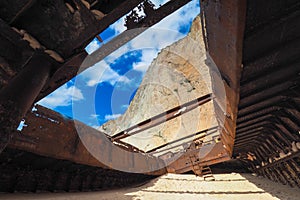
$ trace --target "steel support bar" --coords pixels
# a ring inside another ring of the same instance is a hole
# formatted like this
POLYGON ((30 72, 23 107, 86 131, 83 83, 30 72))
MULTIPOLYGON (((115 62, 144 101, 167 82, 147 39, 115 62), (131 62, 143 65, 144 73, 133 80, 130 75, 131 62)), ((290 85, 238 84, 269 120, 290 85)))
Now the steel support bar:
MULTIPOLYGON (((283 64, 290 63, 294 62, 295 60, 299 59, 300 43, 300 38, 296 38, 298 39, 288 41, 283 45, 279 46, 279 48, 272 49, 271 51, 266 54, 261 54, 261 57, 256 59, 252 62, 244 63, 247 67, 243 69, 243 74, 244 76, 242 82, 241 80, 241 84, 247 83, 255 79, 264 74, 271 72, 274 68, 279 67, 283 64), (287 53, 281 53, 283 52, 289 52, 287 53)), ((241 99, 241 103, 243 102, 241 99)))
POLYGON ((255 103, 245 107, 240 107, 239 110, 239 114, 238 112, 239 118, 242 117, 243 117, 252 113, 256 110, 262 110, 266 108, 268 108, 283 102, 290 100, 288 97, 281 94, 277 96, 273 96, 267 99, 263 99, 262 101, 258 102, 255 103))
POLYGON ((85 51, 83 51, 70 58, 57 70, 55 72, 47 82, 45 86, 41 92, 38 96, 36 100, 37 101, 41 100, 43 98, 54 91, 59 87, 77 75, 78 71, 78 70, 80 66, 87 56, 89 54, 85 51))
POLYGON ((283 166, 286 171, 288 175, 292 181, 293 186, 296 186, 294 185, 300 186, 299 179, 299 178, 293 169, 290 165, 288 161, 286 161, 285 163, 284 161, 284 166, 283 166))
POLYGON ((0 126, 1 130, 0 135, 0 153, 11 139, 13 133, 17 128, 20 122, 26 113, 30 108, 43 87, 47 80, 50 75, 53 65, 51 61, 47 60, 48 59, 45 55, 41 54, 35 54, 28 62, 22 71, 16 76, 13 79, 9 84, 0 91, 0 126))
POLYGON ((278 139, 275 138, 275 135, 272 134, 270 137, 270 138, 282 151, 284 148, 285 147, 281 145, 283 144, 280 144, 279 140, 280 142, 280 138, 278 139))
MULTIPOLYGON (((50 79, 48 83, 44 89, 43 93, 39 95, 38 100, 44 97, 77 75, 89 67, 102 60, 110 54, 143 32, 149 27, 154 25, 184 5, 191 1, 189 0, 172 0, 159 8, 153 12, 153 16, 148 16, 141 22, 136 25, 135 30, 127 30, 119 35, 115 38, 107 43, 103 44, 102 47, 87 58, 87 54, 81 50, 79 54, 70 59, 71 63, 66 63, 55 73, 54 77, 50 79), (96 59, 90 59, 93 57, 96 59)), ((108 26, 112 24, 126 14, 144 0, 127 0, 119 6, 104 17, 99 23, 99 27, 97 28, 97 32, 90 34, 89 38, 83 43, 79 41, 79 44, 75 47, 81 49, 81 47, 86 45, 97 35, 105 30, 108 26)))
POLYGON ((296 152, 286 157, 273 162, 274 163, 271 163, 267 165, 260 168, 258 169, 262 169, 278 165, 281 163, 297 157, 300 157, 300 151, 299 151, 297 152, 296 152))
POLYGON ((262 162, 264 157, 261 155, 260 150, 259 152, 257 148, 254 152, 255 155, 258 161, 262 162))
POLYGON ((174 144, 183 140, 193 137, 196 137, 188 141, 183 142, 185 143, 189 143, 199 139, 205 138, 205 137, 214 133, 218 131, 218 127, 211 127, 213 128, 206 129, 201 131, 187 136, 167 143, 157 147, 151 150, 147 151, 147 153, 157 154, 155 153, 157 153, 166 151, 183 145, 183 143, 178 144, 169 148, 161 150, 162 151, 155 152, 159 149, 161 149, 169 145, 174 144), (205 135, 197 136, 204 133, 206 133, 205 135))
MULTIPOLYGON (((146 16, 140 23, 136 23, 135 25, 136 26, 131 28, 131 30, 127 30, 122 33, 112 40, 105 44, 100 48, 89 56, 88 57, 81 67, 79 73, 89 67, 94 65, 122 46, 136 37, 145 31, 152 26, 156 24, 166 17, 174 12, 191 1, 192 0, 171 0, 156 10, 153 11, 150 16, 146 16)), ((104 21, 107 18, 103 18, 104 21)))
POLYGON ((295 141, 299 140, 299 137, 298 136, 293 134, 293 132, 296 132, 300 130, 298 129, 299 128, 295 129, 290 128, 290 126, 283 121, 280 117, 276 116, 275 119, 275 125, 282 130, 285 134, 290 140, 291 141, 295 141))
POLYGON ((145 120, 140 123, 120 132, 116 134, 111 137, 112 141, 117 141, 124 138, 137 134, 143 131, 158 125, 175 118, 196 108, 212 100, 212 94, 208 94, 201 97, 181 105, 171 109, 163 113, 157 115, 149 119, 145 120))
POLYGON ((282 174, 282 171, 281 170, 277 170, 279 169, 275 166, 274 166, 271 168, 276 175, 277 175, 278 179, 282 184, 286 185, 287 183, 287 182, 282 174))
POLYGON ((279 142, 280 140, 286 145, 284 146, 289 147, 291 143, 290 142, 286 137, 281 131, 277 129, 277 127, 273 128, 272 128, 271 132, 273 132, 275 136, 277 136, 279 138, 279 142))
POLYGON ((268 136, 266 140, 266 141, 270 147, 271 146, 274 150, 274 153, 278 151, 282 150, 281 146, 277 146, 279 145, 275 142, 276 143, 272 143, 271 138, 271 136, 268 136))
POLYGON ((247 97, 255 94, 258 92, 268 89, 274 85, 276 85, 286 81, 286 77, 290 77, 292 79, 298 77, 298 73, 300 72, 299 66, 299 62, 295 62, 297 63, 283 67, 285 68, 280 68, 275 71, 275 70, 267 74, 261 74, 261 77, 257 78, 254 80, 243 85, 242 84, 241 91, 241 98, 247 97), (265 81, 268 80, 268 82, 265 81))
POLYGON ((128 13, 137 6, 145 0, 126 0, 116 8, 109 13, 100 20, 98 26, 97 24, 96 32, 93 33, 86 37, 89 37, 84 40, 78 42, 74 48, 74 49, 79 48, 81 49, 82 46, 86 46, 89 42, 93 40, 95 36, 99 34, 109 27, 112 24, 128 13))

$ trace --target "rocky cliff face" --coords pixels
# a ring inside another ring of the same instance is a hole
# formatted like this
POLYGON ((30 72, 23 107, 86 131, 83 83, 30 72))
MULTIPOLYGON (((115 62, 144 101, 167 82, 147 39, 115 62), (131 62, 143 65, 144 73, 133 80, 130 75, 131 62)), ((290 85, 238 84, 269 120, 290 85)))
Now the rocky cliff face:
MULTIPOLYGON (((157 57, 150 65, 140 86, 126 113, 115 120, 110 121, 100 127, 100 130, 112 135, 120 131, 172 108, 200 97, 212 92, 211 81, 208 68, 205 62, 205 49, 202 36, 200 18, 198 16, 194 21, 189 34, 184 38, 162 50, 157 57)), ((151 150, 157 146, 216 125, 216 121, 213 114, 213 104, 210 102, 204 105, 167 122, 136 135, 127 138, 122 141, 132 144, 143 150, 151 150)))

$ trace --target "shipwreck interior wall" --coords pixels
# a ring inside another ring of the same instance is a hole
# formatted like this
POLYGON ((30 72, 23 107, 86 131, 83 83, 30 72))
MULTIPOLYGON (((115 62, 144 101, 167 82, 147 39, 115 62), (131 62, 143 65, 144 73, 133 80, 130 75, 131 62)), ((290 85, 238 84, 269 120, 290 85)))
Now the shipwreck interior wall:
POLYGON ((240 99, 238 109, 236 136, 234 150, 234 156, 239 157, 248 163, 249 167, 258 174, 284 184, 288 184, 292 186, 300 186, 300 181, 299 177, 300 173, 300 136, 299 132, 300 128, 299 86, 300 64, 300 42, 299 38, 300 32, 300 5, 298 1, 247 1, 247 15, 244 40, 243 45, 243 65, 242 76, 240 84, 240 99))
MULTIPOLYGON (((154 163, 162 166, 159 170, 143 174, 122 172, 114 170, 100 162, 87 152, 76 133, 74 121, 46 108, 38 107, 38 111, 31 111, 32 105, 74 77, 83 61, 88 55, 83 48, 111 24, 140 4, 143 0, 112 1, 100 0, 96 1, 66 0, 1 0, 0 5, 0 163, 0 192, 75 191, 86 191, 104 189, 137 184, 167 172, 162 160, 144 152, 140 152, 135 147, 128 144, 117 145, 127 150, 137 152, 132 158, 119 161, 121 165, 141 165, 151 168, 154 163), (16 130, 20 121, 25 118, 29 126, 21 133, 16 130)), ((213 93, 214 105, 222 138, 210 154, 212 162, 201 164, 206 165, 215 164, 214 160, 227 161, 232 156, 239 164, 218 165, 244 168, 277 182, 300 188, 300 93, 299 87, 300 77, 300 2, 296 0, 244 0, 236 1, 218 0, 201 0, 201 17, 203 38, 207 54, 207 62, 215 63, 222 77, 211 71, 213 93), (218 93, 221 86, 225 87, 226 99, 218 93), (226 106, 219 103, 226 101, 226 106)), ((186 4, 191 0, 172 0, 157 9, 150 8, 145 18, 139 19, 134 23, 128 22, 126 31, 105 45, 104 50, 97 52, 99 61, 129 40, 186 4), (127 32, 132 28, 146 28, 132 36, 127 32)), ((173 172, 181 173, 191 169, 191 165, 183 155, 174 165, 173 172)), ((81 123, 86 132, 96 135, 101 133, 81 123)))
POLYGON ((233 157, 242 160, 248 168, 257 173, 272 180, 295 187, 299 185, 299 153, 300 149, 299 118, 299 74, 300 70, 299 59, 299 37, 300 33, 299 20, 299 1, 265 1, 241 1, 237 2, 225 1, 201 1, 201 7, 203 11, 202 18, 205 25, 204 34, 208 51, 221 72, 222 78, 225 84, 227 97, 230 104, 226 112, 230 119, 226 119, 225 126, 225 132, 224 139, 233 138, 234 143, 225 142, 233 148, 233 157), (243 33, 242 38, 236 36, 231 39, 233 33, 243 33), (231 20, 241 25, 237 26, 230 24, 231 20), (239 17, 234 18, 232 13, 240 13, 239 17), (234 8, 239 7, 238 11, 230 12, 234 8), (235 55, 234 47, 238 48, 235 55))

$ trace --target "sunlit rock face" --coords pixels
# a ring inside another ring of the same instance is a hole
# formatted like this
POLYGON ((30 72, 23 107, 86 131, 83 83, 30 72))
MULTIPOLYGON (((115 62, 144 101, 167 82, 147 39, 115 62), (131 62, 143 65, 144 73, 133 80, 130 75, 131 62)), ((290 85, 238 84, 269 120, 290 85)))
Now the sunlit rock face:
MULTIPOLYGON (((211 79, 209 73, 209 69, 205 63, 206 57, 205 47, 203 41, 200 19, 198 16, 193 23, 190 32, 186 37, 163 49, 156 58, 152 61, 138 90, 128 109, 125 114, 115 120, 110 121, 101 126, 100 130, 105 132, 111 136, 127 128, 161 113, 212 92, 211 79)), ((210 102, 201 106, 176 118, 123 140, 143 150, 147 151, 165 143, 200 131, 204 129, 212 127, 216 125, 216 121, 214 115, 213 104, 210 102)), ((205 140, 209 140, 208 136, 205 140)))

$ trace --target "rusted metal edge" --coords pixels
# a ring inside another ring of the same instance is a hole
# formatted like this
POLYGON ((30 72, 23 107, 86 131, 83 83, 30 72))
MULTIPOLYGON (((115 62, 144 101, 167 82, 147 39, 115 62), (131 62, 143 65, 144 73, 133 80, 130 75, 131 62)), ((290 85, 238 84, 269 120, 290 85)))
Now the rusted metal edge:
MULTIPOLYGON (((225 118, 223 131, 221 131, 221 137, 225 147, 229 155, 232 155, 235 135, 235 129, 238 109, 240 86, 240 81, 242 69, 242 60, 243 44, 246 16, 247 0, 235 1, 217 1, 201 0, 201 11, 203 14, 202 26, 205 27, 204 40, 207 44, 208 54, 217 67, 220 72, 226 94, 226 116, 230 116, 225 118)), ((212 78, 213 90, 216 95, 216 100, 223 97, 217 96, 220 85, 213 82, 219 80, 219 77, 211 73, 212 78)))
POLYGON ((123 32, 107 43, 102 46, 96 51, 92 53, 82 65, 80 69, 79 73, 90 67, 94 65, 122 46, 136 37, 145 31, 152 26, 156 24, 166 17, 180 8, 192 0, 172 0, 170 1, 159 8, 153 11, 150 16, 146 16, 141 22, 135 24, 135 26, 130 29, 128 29, 123 32))
POLYGON ((178 144, 169 148, 161 150, 162 151, 155 152, 159 149, 161 149, 167 146, 181 141, 185 139, 191 138, 192 137, 196 137, 190 140, 185 142, 186 143, 192 142, 199 139, 204 138, 209 135, 215 133, 217 130, 218 132, 218 126, 216 126, 214 127, 200 131, 196 133, 189 135, 167 143, 150 150, 145 153, 148 153, 155 154, 169 150, 177 147, 182 145, 182 143, 180 144, 178 144), (197 137, 197 135, 205 133, 207 134, 203 135, 197 137), (209 132, 210 131, 212 132, 209 132))
POLYGON ((112 143, 100 132, 82 123, 77 121, 75 128, 74 120, 65 117, 60 114, 41 106, 37 106, 37 111, 28 113, 25 120, 26 125, 21 132, 15 133, 16 137, 9 143, 8 148, 17 149, 33 153, 39 155, 61 160, 67 160, 76 163, 91 166, 106 168, 111 168, 111 166, 118 166, 125 169, 136 167, 137 165, 147 169, 149 168, 149 172, 145 172, 145 174, 161 175, 165 173, 164 163, 161 159, 138 152, 132 152, 131 154, 130 148, 125 148, 112 143), (159 165, 159 168, 155 167, 156 170, 152 172, 150 168, 153 165, 159 165), (90 152, 91 149, 95 149, 95 152, 90 152), (89 149, 84 145, 90 145, 89 149), (93 155, 96 151, 98 155, 93 155), (80 139, 78 134, 80 130, 80 139), (101 159, 97 159, 99 155, 101 159), (129 151, 130 154, 125 153, 129 151))
POLYGON ((82 49, 83 46, 85 46, 93 40, 95 36, 99 34, 109 27, 110 25, 114 23, 129 12, 145 0, 128 0, 126 1, 125 1, 116 8, 106 15, 100 20, 98 26, 97 24, 96 32, 92 33, 86 40, 79 43, 73 48, 76 49, 82 49))
POLYGON ((212 100, 212 94, 208 94, 191 101, 171 109, 167 111, 157 115, 149 119, 143 121, 136 125, 130 127, 116 134, 111 137, 112 141, 116 141, 136 134, 165 122, 175 118, 196 108, 212 100))

